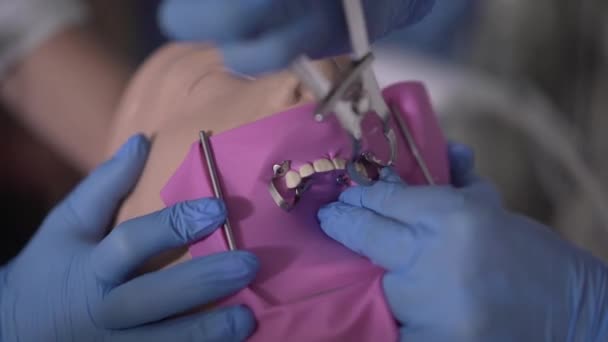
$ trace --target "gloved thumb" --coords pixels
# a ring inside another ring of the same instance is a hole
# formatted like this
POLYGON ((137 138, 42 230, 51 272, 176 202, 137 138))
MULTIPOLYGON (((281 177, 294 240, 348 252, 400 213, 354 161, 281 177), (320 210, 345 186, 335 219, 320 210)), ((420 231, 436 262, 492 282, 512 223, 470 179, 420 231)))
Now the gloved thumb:
POLYGON ((396 184, 407 185, 406 183, 393 168, 389 167, 385 167, 387 168, 383 168, 380 172, 380 180, 384 182, 396 184))
POLYGON ((148 156, 150 145, 149 141, 144 135, 135 135, 126 142, 111 159, 100 166, 77 187, 49 216, 49 220, 54 220, 53 224, 45 225, 59 229, 66 229, 68 234, 79 233, 83 238, 99 240, 104 236, 122 199, 130 192, 138 180, 140 176, 148 156))
POLYGON ((450 173, 453 187, 460 188, 468 186, 479 178, 476 173, 475 168, 475 158, 473 150, 469 147, 465 145, 456 143, 450 143, 448 146, 448 157, 450 165, 450 173))
POLYGON ((448 146, 448 153, 450 164, 451 177, 453 186, 468 194, 468 195, 498 206, 502 205, 502 199, 498 190, 494 184, 484 179, 478 175, 475 169, 475 158, 473 150, 469 147, 465 145, 451 142, 448 146))

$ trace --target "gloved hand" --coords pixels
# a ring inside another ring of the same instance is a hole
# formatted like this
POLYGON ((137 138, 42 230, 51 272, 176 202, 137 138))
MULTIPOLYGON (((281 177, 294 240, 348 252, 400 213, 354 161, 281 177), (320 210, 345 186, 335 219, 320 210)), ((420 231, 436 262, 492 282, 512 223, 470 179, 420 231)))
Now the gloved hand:
POLYGON ((192 242, 212 232, 225 218, 225 206, 217 200, 207 199, 189 202, 123 223, 104 238, 117 206, 138 180, 148 155, 149 142, 141 136, 135 136, 111 159, 89 177, 50 214, 34 238, 16 259, 0 271, 0 338, 3 342, 80 341, 162 342, 169 341, 239 341, 245 339, 254 329, 254 318, 248 309, 241 307, 226 308, 174 319, 165 319, 201 304, 209 303, 238 291, 252 280, 258 267, 255 257, 243 252, 226 253, 198 259, 164 270, 136 277, 131 276, 135 269, 147 259, 165 250, 192 242))
MULTIPOLYGON (((248 74, 255 74, 285 67, 296 57, 304 53, 316 58, 347 52, 350 43, 341 0, 163 0, 159 13, 161 26, 170 37, 181 40, 204 41, 212 41, 219 44, 222 48, 226 65, 234 70, 248 74)), ((435 0, 363 0, 368 20, 368 28, 371 38, 375 40, 398 28, 417 22, 427 14, 434 4, 435 0)))
POLYGON ((545 226, 509 212, 502 206, 499 196, 491 184, 478 178, 472 170, 472 153, 462 146, 451 146, 454 187, 409 187, 393 174, 385 171, 383 180, 371 187, 357 187, 344 192, 339 201, 321 210, 319 216, 323 229, 328 235, 386 269, 383 286, 390 307, 401 326, 402 341, 608 341, 608 268, 597 259, 564 241, 545 226))

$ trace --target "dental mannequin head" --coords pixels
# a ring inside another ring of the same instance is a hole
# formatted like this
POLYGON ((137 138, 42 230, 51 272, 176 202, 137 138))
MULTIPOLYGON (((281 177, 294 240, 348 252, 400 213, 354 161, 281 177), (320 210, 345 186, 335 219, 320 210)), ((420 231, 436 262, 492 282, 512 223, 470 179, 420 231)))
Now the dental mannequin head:
MULTIPOLYGON (((350 183, 339 181, 346 176, 345 163, 352 155, 352 141, 333 117, 320 125, 313 120, 312 99, 297 79, 287 71, 253 80, 238 77, 226 71, 214 49, 183 45, 166 48, 149 61, 137 75, 126 95, 117 117, 114 145, 135 132, 143 132, 153 137, 151 154, 139 184, 125 202, 119 216, 120 221, 158 210, 174 203, 213 195, 197 139, 201 130, 213 131, 212 144, 238 247, 256 253, 261 263, 260 274, 252 286, 221 304, 246 304, 255 312, 259 325, 253 341, 282 340, 300 341, 321 340, 396 340, 397 329, 384 299, 381 282, 383 271, 325 236, 320 229, 316 216, 318 208, 335 200, 350 183), (289 192, 304 182, 311 182, 300 203, 290 212, 280 209, 267 189, 274 176, 273 166, 289 161, 285 175, 279 181, 281 190, 289 192)), ((223 234, 219 231, 210 237, 192 246, 189 252, 182 250, 162 256, 150 265, 152 270, 189 258, 227 251, 223 234)), ((406 103, 411 99, 398 97, 403 92, 413 94, 413 115, 433 111, 421 85, 411 84, 401 88, 389 89, 385 95, 406 103)), ((421 178, 414 169, 413 159, 408 154, 405 139, 401 137, 398 148, 401 152, 396 164, 396 171, 414 183, 421 178)), ((319 66, 332 80, 337 77, 336 62, 319 62, 319 66)), ((423 140, 426 133, 424 120, 410 122, 423 140)), ((439 178, 446 181, 443 173, 439 178)))
MULTIPOLYGON (((119 213, 118 220, 122 221, 165 207, 159 195, 162 188, 186 156, 191 143, 197 139, 200 130, 206 130, 216 134, 313 100, 312 96, 290 72, 277 73, 252 80, 232 74, 223 66, 220 53, 209 46, 185 44, 172 44, 163 48, 142 66, 130 84, 117 111, 107 152, 108 156, 127 138, 135 133, 144 133, 153 138, 153 150, 143 174, 140 184, 126 200, 119 213)), ((330 80, 337 78, 336 63, 328 60, 316 64, 330 80)), ((178 251, 156 263, 155 267, 165 266, 180 258, 190 258, 185 251, 178 251)))

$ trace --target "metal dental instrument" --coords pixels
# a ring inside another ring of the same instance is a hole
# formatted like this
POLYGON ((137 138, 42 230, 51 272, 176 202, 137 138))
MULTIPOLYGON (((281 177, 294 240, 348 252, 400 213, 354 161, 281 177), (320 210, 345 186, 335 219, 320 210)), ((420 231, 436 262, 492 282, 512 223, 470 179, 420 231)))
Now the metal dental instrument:
MULTIPOLYGON (((292 65, 293 70, 306 86, 312 90, 320 103, 315 112, 316 121, 322 121, 333 112, 340 123, 353 139, 353 162, 363 157, 369 162, 382 167, 390 166, 394 163, 397 153, 397 138, 390 125, 391 115, 395 119, 398 128, 408 145, 427 181, 431 185, 435 183, 427 165, 423 158, 407 125, 401 117, 402 113, 397 113, 391 110, 384 99, 380 86, 371 67, 374 58, 368 34, 364 11, 361 0, 342 0, 348 26, 353 51, 351 67, 334 87, 314 66, 306 56, 299 57, 292 65), (384 123, 384 134, 390 149, 389 159, 385 160, 379 160, 368 153, 362 153, 362 140, 364 136, 361 125, 364 118, 369 112, 375 112, 384 123)), ((361 179, 360 175, 351 175, 356 179, 361 179)))
MULTIPOLYGON (((225 200, 223 194, 218 177, 218 173, 213 153, 209 139, 209 135, 205 132, 201 130, 200 135, 200 140, 206 162, 207 169, 212 185, 215 197, 221 200, 225 200)), ((229 219, 227 217, 223 227, 224 234, 230 251, 234 251, 237 250, 233 231, 229 219)))
POLYGON ((275 182, 283 180, 283 179, 291 167, 291 161, 284 161, 281 163, 273 166, 273 177, 269 184, 269 188, 268 189, 273 200, 279 207, 286 211, 290 211, 294 209, 302 197, 303 193, 307 191, 310 185, 310 177, 306 178, 303 178, 300 185, 294 189, 290 189, 287 194, 283 193, 279 188, 275 182))

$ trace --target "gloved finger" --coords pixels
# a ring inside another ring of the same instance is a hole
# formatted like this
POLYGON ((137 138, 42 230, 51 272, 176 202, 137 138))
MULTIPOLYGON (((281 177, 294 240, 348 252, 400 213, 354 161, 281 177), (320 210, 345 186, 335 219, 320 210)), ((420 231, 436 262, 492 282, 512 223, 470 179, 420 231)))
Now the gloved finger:
POLYGON ((421 282, 413 282, 407 278, 408 272, 388 272, 383 275, 382 282, 382 287, 384 294, 388 300, 387 302, 394 317, 402 326, 409 326, 407 319, 412 317, 412 313, 419 314, 428 303, 428 298, 421 298, 418 287, 421 282))
POLYGON ((396 172, 393 168, 389 167, 384 167, 380 172, 380 180, 388 183, 392 183, 397 184, 406 185, 406 183, 396 172))
POLYGON ((415 252, 419 246, 416 242, 424 236, 424 230, 420 227, 414 227, 388 219, 366 209, 339 203, 334 203, 321 209, 318 214, 321 227, 326 234, 355 252, 367 257, 373 262, 388 270, 394 270, 406 267, 409 262, 406 257, 415 252))
POLYGON ((279 29, 264 34, 258 38, 252 40, 225 45, 222 49, 225 64, 230 68, 246 74, 257 74, 282 68, 287 66, 299 55, 317 50, 328 44, 330 37, 321 33, 328 31, 327 21, 323 19, 323 14, 315 13, 310 13, 298 18, 293 22, 279 29))
POLYGON ((475 158, 473 150, 469 147, 465 145, 456 143, 450 143, 448 146, 448 156, 450 164, 450 168, 452 183, 452 185, 458 188, 464 187, 476 180, 477 176, 475 172, 475 158))
POLYGON ((111 341, 124 342, 144 341, 149 342, 186 341, 198 342, 202 341, 207 342, 236 342, 245 341, 254 331, 256 324, 254 316, 248 308, 241 306, 236 306, 221 309, 160 323, 128 330, 116 332, 111 341))
POLYGON ((503 204, 502 197, 496 186, 491 182, 484 179, 480 177, 476 177, 469 185, 463 188, 459 189, 462 192, 467 196, 477 199, 479 201, 496 206, 502 206, 503 204))
POLYGON ((346 204, 371 210, 380 215, 402 222, 422 222, 428 219, 434 219, 439 214, 452 207, 456 201, 461 201, 458 197, 463 195, 456 196, 458 190, 448 187, 406 186, 399 184, 378 181, 374 185, 367 187, 354 187, 346 190, 340 196, 340 201, 346 204))
POLYGON ((220 226, 226 217, 226 209, 224 203, 216 199, 202 199, 181 203, 154 213, 127 221, 118 226, 93 250, 91 258, 91 267, 99 279, 110 284, 117 284, 123 282, 134 270, 148 259, 169 249, 186 245, 197 241, 210 234, 220 226))
POLYGON ((265 17, 272 15, 271 9, 272 1, 262 0, 164 0, 161 4, 159 10, 159 19, 160 25, 164 32, 173 39, 195 41, 213 41, 219 43, 224 43, 247 39, 258 29, 259 22, 265 17))
POLYGON ((240 290, 249 284, 254 278, 259 267, 257 259, 249 253, 243 252, 229 252, 197 259, 163 270, 143 275, 128 282, 112 290, 104 296, 103 303, 99 306, 98 321, 107 329, 120 329, 133 327, 158 321, 201 305, 210 303, 223 298, 240 290))
POLYGON ((111 159, 100 166, 77 187, 49 216, 49 221, 60 220, 55 224, 48 224, 49 227, 56 227, 63 230, 67 229, 70 234, 77 233, 82 234, 85 238, 97 240, 105 235, 120 202, 132 189, 141 175, 147 159, 150 147, 148 139, 142 135, 136 135, 129 139, 111 159))

